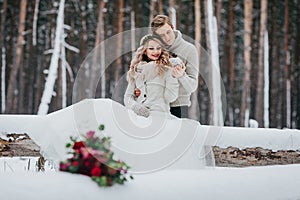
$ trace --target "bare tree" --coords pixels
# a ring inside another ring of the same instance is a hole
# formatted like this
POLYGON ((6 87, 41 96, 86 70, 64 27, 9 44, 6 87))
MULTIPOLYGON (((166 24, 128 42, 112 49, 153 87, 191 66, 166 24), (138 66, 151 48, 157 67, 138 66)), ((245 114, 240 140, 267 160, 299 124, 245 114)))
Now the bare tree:
POLYGON ((259 41, 258 63, 257 82, 256 93, 255 114, 255 118, 257 122, 258 122, 260 127, 263 127, 263 121, 264 111, 263 107, 264 97, 263 92, 264 84, 264 36, 267 26, 267 0, 261 0, 260 22, 259 41))
POLYGON ((0 35, 0 51, 1 69, 1 113, 4 113, 6 109, 5 103, 6 104, 5 82, 6 78, 5 80, 6 73, 5 75, 6 67, 6 49, 4 43, 4 31, 6 18, 7 6, 7 0, 3 0, 2 4, 1 15, 0 35))
POLYGON ((85 2, 87 0, 80 0, 80 23, 81 27, 80 36, 80 46, 79 44, 80 50, 80 54, 81 58, 84 58, 86 56, 87 52, 88 44, 87 25, 86 13, 87 13, 85 2))
MULTIPOLYGON (((96 41, 95 43, 96 47, 96 51, 95 55, 97 60, 97 64, 100 64, 101 82, 101 97, 105 98, 105 55, 104 36, 104 21, 103 12, 105 5, 105 1, 100 1, 99 3, 99 7, 98 14, 99 12, 98 19, 96 35, 96 41)), ((94 78, 94 82, 96 79, 97 78, 94 78)), ((93 76, 96 74, 94 73, 92 76, 93 76)))
MULTIPOLYGON (((122 71, 122 56, 121 54, 123 46, 123 40, 122 33, 124 29, 123 30, 124 12, 124 0, 119 0, 119 4, 118 23, 118 29, 117 46, 116 53, 119 57, 117 59, 116 63, 116 67, 114 75, 115 86, 117 83, 120 79, 122 71)), ((121 92, 119 96, 118 94, 116 101, 119 102, 123 102, 122 99, 121 92)))
POLYGON ((21 0, 20 5, 19 25, 18 26, 18 36, 16 48, 13 61, 13 67, 10 72, 8 88, 7 95, 7 111, 11 113, 13 113, 17 111, 17 100, 18 102, 17 95, 18 91, 16 87, 16 82, 18 71, 19 71, 23 55, 24 35, 25 27, 25 23, 27 11, 26 9, 27 7, 27 0, 21 0))
POLYGON ((228 24, 229 44, 229 69, 229 86, 230 90, 229 95, 229 117, 230 125, 233 126, 234 124, 234 111, 235 103, 234 99, 235 95, 234 96, 235 86, 235 60, 234 41, 234 33, 235 35, 234 28, 234 10, 235 0, 229 0, 229 11, 228 24))
POLYGON ((218 41, 218 37, 217 32, 218 34, 216 18, 213 14, 213 9, 212 0, 207 0, 207 12, 209 37, 209 41, 211 49, 211 73, 212 78, 210 91, 212 91, 212 104, 213 124, 218 126, 223 125, 223 118, 221 94, 221 86, 220 69, 219 58, 218 41))
MULTIPOLYGON (((279 34, 277 30, 279 29, 278 19, 279 15, 279 10, 278 1, 275 1, 271 2, 272 6, 270 18, 272 18, 272 24, 270 27, 270 37, 273 39, 270 39, 270 46, 271 44, 270 53, 271 57, 275 59, 270 59, 271 65, 272 67, 270 68, 271 82, 270 92, 271 96, 277 96, 280 89, 279 73, 280 63, 280 40, 274 38, 279 38, 279 34)), ((281 95, 280 94, 278 98, 271 98, 270 101, 270 126, 273 127, 279 127, 279 117, 281 114, 280 110, 281 102, 280 104, 281 99, 281 95)))
POLYGON ((176 19, 176 13, 175 4, 175 0, 169 0, 169 18, 170 18, 172 23, 174 26, 174 28, 177 28, 176 19))
POLYGON ((290 66, 290 60, 289 41, 289 14, 289 4, 288 6, 289 1, 287 0, 285 0, 284 29, 284 68, 285 90, 285 100, 283 104, 283 115, 284 113, 283 119, 285 119, 285 121, 283 121, 283 126, 290 128, 291 118, 291 107, 290 102, 291 104, 291 98, 290 94, 291 94, 290 90, 291 90, 289 70, 290 66))
MULTIPOLYGON (((201 45, 201 15, 200 4, 200 0, 195 0, 194 4, 195 14, 195 46, 196 46, 199 53, 198 57, 200 58, 200 54, 201 48, 200 43, 201 45)), ((199 112, 199 104, 198 100, 199 86, 199 84, 195 92, 192 94, 191 99, 191 105, 189 108, 189 118, 199 121, 200 117, 199 112)))
POLYGON ((209 55, 211 54, 211 49, 209 39, 209 32, 207 26, 208 28, 208 15, 207 4, 207 0, 205 0, 203 1, 204 7, 204 14, 206 31, 205 30, 206 45, 206 49, 209 55))
POLYGON ((33 47, 34 46, 36 46, 37 42, 37 24, 38 18, 39 6, 40 0, 35 0, 34 14, 33 23, 32 38, 33 47))
POLYGON ((300 102, 300 64, 300 26, 300 5, 298 2, 297 9, 297 28, 296 32, 297 32, 295 44, 295 56, 296 56, 294 61, 296 69, 295 71, 296 75, 295 86, 296 84, 296 94, 297 92, 296 99, 297 105, 295 111, 296 109, 296 114, 295 118, 296 128, 300 129, 300 104, 297 102, 300 102))
POLYGON ((221 29, 221 24, 222 4, 223 3, 222 0, 217 0, 216 16, 217 20, 218 36, 218 41, 219 41, 221 29))
POLYGON ((163 0, 158 0, 158 10, 159 14, 164 14, 163 9, 163 0))
POLYGON ((252 24, 252 19, 253 1, 251 0, 245 0, 244 5, 244 14, 245 18, 244 27, 244 63, 245 61, 244 70, 243 85, 242 100, 240 125, 243 126, 248 126, 249 115, 250 109, 250 99, 251 101, 250 94, 250 81, 251 61, 251 44, 252 24))
POLYGON ((39 106, 38 113, 39 115, 43 115, 47 114, 49 109, 49 105, 51 101, 54 89, 55 83, 57 76, 58 64, 60 53, 62 41, 63 32, 64 32, 63 28, 64 22, 64 11, 65 1, 61 0, 59 6, 58 14, 57 17, 55 37, 53 53, 51 58, 51 62, 49 68, 48 76, 45 85, 40 105, 39 106))
POLYGON ((155 12, 154 14, 155 8, 156 0, 150 0, 150 10, 149 19, 149 23, 150 23, 155 14, 155 12))

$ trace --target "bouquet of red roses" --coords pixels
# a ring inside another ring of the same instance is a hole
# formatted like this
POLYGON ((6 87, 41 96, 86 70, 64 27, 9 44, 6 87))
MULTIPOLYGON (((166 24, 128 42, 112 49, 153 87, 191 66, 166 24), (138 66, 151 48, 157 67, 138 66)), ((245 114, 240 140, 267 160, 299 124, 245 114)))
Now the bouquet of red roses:
MULTIPOLYGON (((114 153, 110 151, 110 147, 111 143, 109 137, 100 138, 96 136, 94 131, 90 131, 84 136, 84 140, 79 141, 75 138, 71 137, 71 142, 66 145, 67 149, 71 149, 70 153, 72 156, 65 161, 60 162, 59 170, 73 173, 77 173, 89 176, 100 186, 110 186, 115 183, 122 184, 127 180, 127 171, 130 167, 122 161, 113 159, 114 153)), ((103 131, 104 129, 104 125, 100 125, 98 130, 103 131)), ((134 177, 128 176, 132 179, 134 177)))

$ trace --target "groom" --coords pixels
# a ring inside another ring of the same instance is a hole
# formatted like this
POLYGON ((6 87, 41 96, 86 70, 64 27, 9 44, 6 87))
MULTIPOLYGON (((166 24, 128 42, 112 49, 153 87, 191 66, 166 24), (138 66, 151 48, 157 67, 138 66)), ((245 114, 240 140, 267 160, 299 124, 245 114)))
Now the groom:
POLYGON ((165 44, 167 49, 171 54, 175 54, 177 56, 183 61, 184 65, 183 67, 176 65, 173 69, 173 76, 177 78, 179 83, 179 96, 175 101, 170 104, 171 108, 170 110, 172 114, 180 118, 188 118, 188 108, 191 104, 190 96, 192 92, 196 91, 198 84, 198 77, 199 65, 198 52, 196 48, 193 44, 188 42, 182 38, 181 32, 177 30, 174 30, 174 26, 171 22, 169 17, 164 15, 158 15, 152 19, 151 24, 151 31, 155 34, 159 36, 165 44))

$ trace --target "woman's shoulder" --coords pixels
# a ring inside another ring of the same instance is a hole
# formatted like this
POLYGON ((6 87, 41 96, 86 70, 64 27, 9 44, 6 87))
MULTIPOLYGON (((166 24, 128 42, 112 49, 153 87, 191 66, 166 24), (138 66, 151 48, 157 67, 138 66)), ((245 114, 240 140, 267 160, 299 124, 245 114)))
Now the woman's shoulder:
POLYGON ((150 70, 153 69, 156 64, 155 61, 145 62, 146 61, 142 61, 138 64, 137 68, 140 69, 142 69, 142 71, 146 70, 150 70))
POLYGON ((155 63, 155 61, 145 62, 147 61, 141 61, 137 64, 140 66, 147 65, 154 65, 155 63))

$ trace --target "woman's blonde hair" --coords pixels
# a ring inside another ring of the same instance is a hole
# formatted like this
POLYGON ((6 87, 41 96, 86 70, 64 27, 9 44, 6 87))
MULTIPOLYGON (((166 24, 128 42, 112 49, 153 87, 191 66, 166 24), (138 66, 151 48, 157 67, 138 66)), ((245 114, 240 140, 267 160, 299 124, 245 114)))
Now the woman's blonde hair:
POLYGON ((168 69, 168 65, 169 67, 171 65, 169 61, 169 54, 163 47, 163 45, 161 39, 157 36, 152 34, 148 34, 143 37, 140 42, 140 47, 137 49, 135 57, 133 60, 132 65, 134 67, 130 68, 130 69, 128 73, 128 79, 132 81, 134 81, 134 77, 138 63, 142 62, 143 61, 148 62, 152 61, 146 56, 148 55, 145 54, 149 41, 155 41, 161 45, 162 49, 162 51, 159 57, 155 62, 156 62, 156 68, 158 75, 162 77, 168 69))

